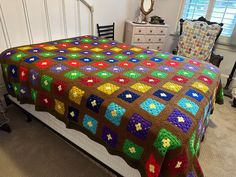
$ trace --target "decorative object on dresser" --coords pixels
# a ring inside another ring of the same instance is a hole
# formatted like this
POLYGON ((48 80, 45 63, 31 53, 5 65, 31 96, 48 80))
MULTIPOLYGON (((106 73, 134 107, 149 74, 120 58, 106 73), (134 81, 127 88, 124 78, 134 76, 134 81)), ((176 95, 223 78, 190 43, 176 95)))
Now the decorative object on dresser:
POLYGON ((101 26, 98 24, 97 23, 97 28, 98 36, 101 37, 114 40, 115 24, 114 22, 112 25, 101 26))
POLYGON ((125 35, 125 43, 132 44, 130 45, 135 45, 148 49, 154 49, 160 51, 166 50, 165 49, 166 43, 166 39, 168 35, 168 30, 169 26, 167 25, 146 24, 136 24, 131 21, 127 20, 126 22, 125 35))
POLYGON ((153 10, 154 4, 154 0, 141 0, 141 5, 140 9, 144 16, 143 21, 147 22, 148 20, 147 19, 147 15, 150 14, 153 10))
POLYGON ((151 18, 151 19, 149 23, 152 24, 160 24, 164 25, 165 23, 164 24, 164 19, 158 16, 153 16, 149 18, 151 18))
POLYGON ((223 23, 210 22, 203 17, 198 18, 200 19, 194 20, 186 20, 180 19, 180 35, 178 44, 177 49, 173 50, 173 54, 177 54, 183 56, 191 58, 193 57, 202 60, 208 61, 214 65, 218 67, 223 59, 223 56, 218 55, 214 54, 214 49, 216 42, 220 35, 223 29, 223 23))

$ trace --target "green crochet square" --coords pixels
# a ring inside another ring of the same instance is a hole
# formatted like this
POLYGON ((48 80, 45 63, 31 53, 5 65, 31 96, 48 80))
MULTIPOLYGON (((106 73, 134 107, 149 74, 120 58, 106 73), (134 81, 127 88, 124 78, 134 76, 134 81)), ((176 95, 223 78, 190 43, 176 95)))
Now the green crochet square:
POLYGON ((181 75, 191 78, 194 74, 193 72, 186 70, 180 70, 177 72, 180 76, 181 75))
POLYGON ((216 78, 216 74, 210 71, 210 70, 205 69, 201 72, 204 74, 208 76, 213 79, 216 78))
POLYGON ((141 75, 141 74, 137 72, 130 70, 132 71, 125 72, 124 75, 131 78, 135 78, 133 79, 140 77, 141 75))
POLYGON ((81 55, 77 53, 70 53, 65 56, 67 56, 74 59, 80 57, 81 55))
POLYGON ((120 54, 117 55, 113 58, 120 60, 124 60, 128 58, 128 56, 120 54))
POLYGON ((62 40, 62 42, 67 43, 73 42, 73 40, 71 39, 64 39, 66 40, 62 40))
POLYGON ((96 74, 96 75, 102 78, 107 78, 112 76, 113 74, 109 72, 105 71, 101 71, 97 73, 96 74))
POLYGON ((195 148, 194 147, 195 143, 196 131, 195 131, 191 137, 189 141, 189 144, 190 150, 193 156, 195 155, 195 148))
POLYGON ((127 139, 126 139, 124 144, 123 147, 123 152, 128 156, 132 158, 137 160, 141 159, 141 158, 143 151, 143 147, 139 146, 131 141, 127 139))
POLYGON ((33 99, 34 103, 36 102, 37 94, 38 93, 37 90, 33 89, 31 91, 32 101, 33 99))
POLYGON ((51 57, 55 55, 54 53, 50 52, 44 52, 38 55, 41 55, 39 56, 46 57, 51 57))
POLYGON ((196 154, 198 154, 200 149, 200 141, 201 143, 200 138, 198 138, 198 139, 195 150, 196 154))
POLYGON ((77 79, 79 77, 83 76, 84 74, 76 70, 72 70, 74 71, 67 72, 64 76, 68 78, 74 80, 72 79, 77 79))
POLYGON ((82 42, 87 43, 91 43, 92 41, 93 40, 88 38, 85 38, 81 39, 82 42))
POLYGON ((19 95, 20 90, 20 86, 19 83, 12 83, 12 85, 15 95, 19 95))
POLYGON ((155 70, 157 71, 154 71, 150 74, 153 76, 160 78, 164 78, 168 76, 168 74, 164 72, 159 71, 155 70))
POLYGON ((143 59, 149 58, 148 57, 148 55, 146 54, 141 53, 141 54, 136 55, 136 58, 143 59))
POLYGON ((159 53, 155 56, 163 58, 168 58, 169 56, 169 54, 159 53))
POLYGON ((157 148, 161 155, 164 156, 168 150, 175 149, 181 146, 181 140, 180 140, 174 135, 169 131, 165 129, 161 129, 157 137, 154 142, 154 143, 155 148, 157 148))
POLYGON ((53 79, 53 78, 47 75, 43 75, 41 79, 41 87, 46 90, 49 91, 51 90, 51 86, 53 79))
POLYGON ((2 64, 3 70, 5 77, 8 77, 8 65, 6 64, 2 64))
POLYGON ((99 42, 104 43, 106 43, 110 41, 107 39, 100 39, 99 42))
POLYGON ((102 54, 93 54, 92 57, 99 60, 99 59, 103 59, 107 57, 106 56, 102 54))
POLYGON ((18 61, 27 56, 28 55, 23 52, 17 52, 19 53, 16 53, 10 58, 14 61, 18 61))

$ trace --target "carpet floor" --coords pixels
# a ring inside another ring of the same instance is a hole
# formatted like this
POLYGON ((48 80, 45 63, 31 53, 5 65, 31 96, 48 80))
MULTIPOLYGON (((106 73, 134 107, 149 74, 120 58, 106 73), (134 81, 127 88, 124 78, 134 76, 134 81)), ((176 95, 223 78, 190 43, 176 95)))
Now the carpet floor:
MULTIPOLYGON (((61 138, 55 134, 40 122, 35 120, 28 124, 25 120, 25 116, 20 109, 12 105, 8 110, 7 116, 11 119, 10 125, 13 130, 11 134, 0 131, 0 177, 72 177, 105 177, 116 176, 107 169, 67 143, 61 138)), ((236 177, 236 172, 235 168, 236 158, 236 108, 230 107, 230 99, 225 98, 225 105, 216 105, 216 107, 206 134, 204 142, 201 144, 200 163, 206 177, 236 177)))

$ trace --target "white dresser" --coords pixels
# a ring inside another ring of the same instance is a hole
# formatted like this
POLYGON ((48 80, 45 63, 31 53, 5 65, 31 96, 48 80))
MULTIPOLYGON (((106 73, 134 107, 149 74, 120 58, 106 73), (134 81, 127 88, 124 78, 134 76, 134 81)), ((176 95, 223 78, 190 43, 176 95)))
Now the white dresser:
POLYGON ((127 20, 125 26, 125 43, 133 45, 135 45, 148 49, 154 49, 160 51, 165 51, 166 49, 166 42, 168 34, 168 30, 169 26, 168 25, 164 25, 146 24, 136 24, 131 21, 127 20))

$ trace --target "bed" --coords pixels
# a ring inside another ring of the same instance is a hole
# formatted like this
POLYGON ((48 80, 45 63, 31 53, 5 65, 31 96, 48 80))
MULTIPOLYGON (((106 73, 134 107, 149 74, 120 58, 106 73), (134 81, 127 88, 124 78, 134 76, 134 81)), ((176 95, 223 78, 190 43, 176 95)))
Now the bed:
POLYGON ((198 161, 201 140, 204 135, 215 101, 222 102, 222 92, 219 69, 209 63, 161 52, 141 48, 97 37, 92 35, 86 35, 71 38, 11 48, 3 52, 0 57, 4 80, 10 99, 15 103, 28 112, 108 166, 123 176, 163 176, 204 176, 198 161))

